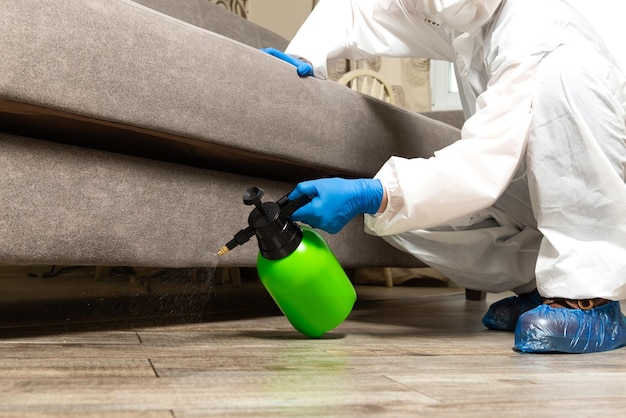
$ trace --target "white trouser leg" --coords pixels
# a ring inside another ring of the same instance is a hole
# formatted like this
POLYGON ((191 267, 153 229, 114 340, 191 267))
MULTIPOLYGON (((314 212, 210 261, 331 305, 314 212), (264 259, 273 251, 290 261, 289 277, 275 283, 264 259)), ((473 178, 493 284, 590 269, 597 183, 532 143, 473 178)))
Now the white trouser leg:
POLYGON ((396 235, 382 237, 389 243, 413 255, 440 272, 460 286, 472 289, 493 292, 513 290, 519 293, 530 291, 535 288, 535 264, 542 235, 537 231, 529 200, 527 182, 523 172, 522 177, 512 183, 494 206, 464 220, 460 220, 451 225, 425 230, 411 231, 396 235))
POLYGON ((595 53, 569 47, 560 47, 544 59, 540 67, 538 93, 533 101, 533 120, 529 137, 527 159, 530 194, 539 229, 544 235, 537 264, 537 282, 540 293, 547 297, 624 299, 626 295, 626 132, 624 117, 624 92, 626 88, 623 77, 611 69, 605 60, 595 53))

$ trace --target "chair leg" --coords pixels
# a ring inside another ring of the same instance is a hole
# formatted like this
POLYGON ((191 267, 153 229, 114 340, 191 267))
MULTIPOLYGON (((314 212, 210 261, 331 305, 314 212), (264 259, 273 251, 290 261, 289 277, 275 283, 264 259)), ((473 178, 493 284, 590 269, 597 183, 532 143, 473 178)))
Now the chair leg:
POLYGON ((466 289, 465 292, 466 296, 466 300, 477 301, 482 301, 486 299, 486 292, 469 289, 466 289))

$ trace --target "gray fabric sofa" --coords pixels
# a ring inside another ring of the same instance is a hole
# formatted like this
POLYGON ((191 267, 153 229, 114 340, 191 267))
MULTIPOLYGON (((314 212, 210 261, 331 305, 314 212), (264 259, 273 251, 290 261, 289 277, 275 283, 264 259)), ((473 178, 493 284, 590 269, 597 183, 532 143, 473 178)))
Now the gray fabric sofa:
MULTIPOLYGON (((389 156, 425 157, 460 137, 457 127, 371 99, 331 81, 298 77, 291 66, 257 50, 262 47, 284 48, 288 41, 206 0, 31 0, 5 0, 0 3, 0 41, 2 56, 0 71, 0 264, 20 265, 35 264, 176 267, 213 266, 216 262, 215 252, 245 225, 250 208, 242 204, 242 191, 255 184, 265 189, 268 199, 278 199, 301 180, 326 176, 372 176, 389 156)), ((363 231, 362 219, 357 219, 338 234, 325 236, 341 263, 347 267, 418 267, 423 264, 363 231)), ((220 266, 254 266, 257 246, 253 241, 221 257, 220 266)))

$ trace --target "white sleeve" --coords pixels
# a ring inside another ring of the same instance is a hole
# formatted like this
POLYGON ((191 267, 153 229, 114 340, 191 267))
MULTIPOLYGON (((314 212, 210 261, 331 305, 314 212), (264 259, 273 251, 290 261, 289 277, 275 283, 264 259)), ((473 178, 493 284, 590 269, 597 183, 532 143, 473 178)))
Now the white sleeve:
POLYGON ((388 195, 388 206, 384 212, 375 216, 366 215, 365 222, 370 231, 378 235, 388 235, 447 224, 462 217, 467 216, 492 205, 504 191, 512 178, 525 151, 531 116, 531 102, 535 87, 535 79, 540 58, 536 56, 522 62, 508 65, 493 76, 485 92, 477 98, 477 112, 465 124, 462 131, 462 139, 435 153, 435 157, 408 159, 391 157, 376 175, 382 182, 388 195))
POLYGON ((442 60, 453 60, 453 55, 450 36, 443 28, 434 26, 424 21, 424 17, 409 0, 321 0, 299 30, 286 49, 286 54, 307 59, 313 65, 316 76, 327 78, 327 61, 334 58, 363 59, 379 56, 432 58, 442 60))

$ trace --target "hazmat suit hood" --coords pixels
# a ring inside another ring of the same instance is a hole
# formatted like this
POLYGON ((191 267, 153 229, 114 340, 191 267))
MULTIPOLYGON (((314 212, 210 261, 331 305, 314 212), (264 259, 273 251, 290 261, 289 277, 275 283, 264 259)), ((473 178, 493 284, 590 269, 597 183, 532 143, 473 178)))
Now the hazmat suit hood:
POLYGON ((409 0, 414 4, 415 8, 423 13, 430 23, 439 26, 456 31, 469 33, 473 32, 489 21, 503 0, 409 0))

